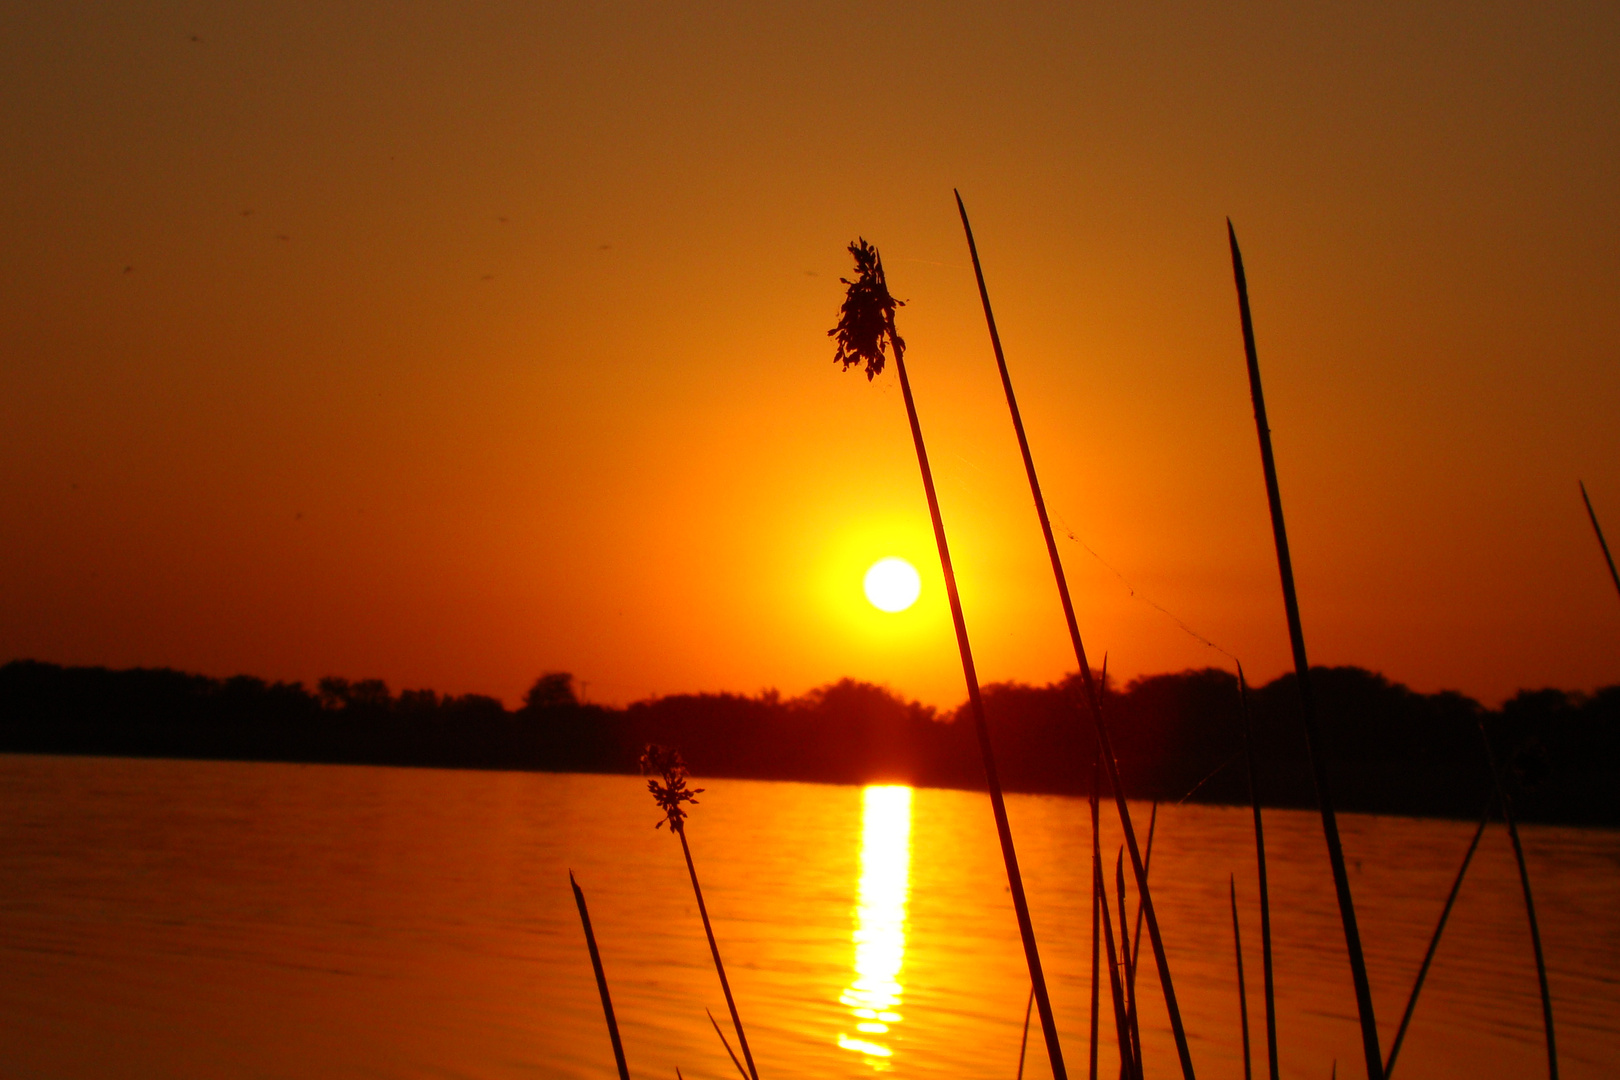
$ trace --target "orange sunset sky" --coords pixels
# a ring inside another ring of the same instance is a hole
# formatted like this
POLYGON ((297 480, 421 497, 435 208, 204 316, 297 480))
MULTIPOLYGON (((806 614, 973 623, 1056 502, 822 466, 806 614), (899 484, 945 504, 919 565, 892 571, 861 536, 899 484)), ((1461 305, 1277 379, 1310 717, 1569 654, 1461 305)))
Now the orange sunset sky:
POLYGON ((1620 539, 1620 12, 1612 3, 1363 5, 642 5, 277 3, 8 4, 0 18, 0 657, 312 680, 328 673, 516 699, 541 670, 572 670, 597 702, 700 689, 799 691, 849 674, 943 706, 965 696, 898 385, 838 372, 829 339, 856 235, 880 245, 894 292, 982 678, 1048 681, 1073 667, 950 193, 965 196, 1089 647, 1119 677, 1226 662, 1141 598, 1162 606, 1270 679, 1290 663, 1224 232, 1229 214, 1243 243, 1308 643, 1315 663, 1367 665, 1422 690, 1455 688, 1493 703, 1523 686, 1591 687, 1620 681, 1620 607, 1578 497, 1579 477, 1620 539), (923 571, 923 600, 898 616, 876 612, 860 595, 865 567, 894 554, 923 571))

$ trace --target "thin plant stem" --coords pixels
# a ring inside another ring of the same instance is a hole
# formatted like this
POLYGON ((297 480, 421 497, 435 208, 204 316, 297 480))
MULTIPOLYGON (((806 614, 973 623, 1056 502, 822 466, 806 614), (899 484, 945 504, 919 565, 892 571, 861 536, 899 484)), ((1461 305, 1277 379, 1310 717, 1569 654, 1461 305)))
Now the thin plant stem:
POLYGON ((1243 737, 1254 822, 1261 929, 1263 987, 1269 1080, 1279 1080, 1271 925, 1267 865, 1261 803, 1257 785, 1253 741, 1252 719, 1247 696, 1245 676, 1240 661, 1237 665, 1240 702, 1243 725, 1243 737))
MULTIPOLYGON (((1143 925, 1143 910, 1139 899, 1137 907, 1135 929, 1132 938, 1132 958, 1133 980, 1131 986, 1134 1013, 1135 989, 1135 973, 1139 968, 1138 963, 1143 925)), ((1159 803, 1156 799, 1151 806, 1150 823, 1144 855, 1144 869, 1151 873, 1151 859, 1156 828, 1156 820, 1159 803)))
POLYGON ((1013 903, 1053 1073, 1054 1080, 1068 1080, 1006 808, 944 526, 916 408, 901 350, 896 348, 894 359, 915 447, 932 523, 967 689, 1013 903))
POLYGON ((1119 966, 1106 892, 1106 887, 1101 868, 1098 863, 1094 879, 1094 890, 1100 901, 1099 908, 1102 919, 1102 934, 1105 944, 1116 1025, 1116 1034, 1119 1050, 1121 1077, 1129 1079, 1135 1075, 1131 1042, 1119 966))
POLYGON ((680 839, 702 922, 722 989, 747 1067, 749 1080, 758 1080, 758 1075, 723 964, 702 894, 684 827, 678 822, 672 822, 672 827, 680 839))
POLYGON ((743 1065, 737 1058, 722 1030, 713 1016, 712 1011, 705 1009, 706 1014, 711 1021, 712 1025, 724 1048, 741 1076, 741 1080, 749 1080, 749 1076, 743 1065))
POLYGON ((1244 1073, 1244 1080, 1252 1080, 1251 1048, 1243 958, 1238 911, 1235 892, 1235 875, 1229 875, 1229 883, 1239 997, 1244 1073))
POLYGON ((581 919, 614 1054, 620 1080, 629 1080, 629 1074, 607 982, 583 892, 570 870, 569 878, 581 919))
POLYGON ((1504 816, 1518 868, 1528 919, 1542 1002, 1546 1044, 1550 1080, 1558 1080, 1558 1065, 1551 998, 1538 923, 1526 862, 1510 799, 1488 734, 1481 719, 1479 727, 1496 790, 1497 799, 1504 816))
POLYGON ((1029 1029, 1034 1005, 1034 992, 1032 986, 1026 1005, 1026 1012, 1023 1024, 1017 1073, 1017 1080, 1022 1080, 1027 1051, 1029 1029))
POLYGON ((1194 1067, 1147 881, 1147 877, 1120 777, 1117 758, 1102 709, 1101 696, 1088 663, 1066 579, 1011 382, 968 217, 959 191, 956 198, 971 256, 993 348, 1050 561, 1075 656, 1080 669, 1086 699, 1111 784, 1137 886, 1146 915, 1147 927, 1184 1078, 1194 1080, 1194 1067))
POLYGON ((1297 681, 1302 705, 1301 720, 1314 779, 1357 1002, 1368 1080, 1383 1080, 1383 1063, 1371 994, 1324 754, 1317 728, 1314 699, 1269 428, 1267 420, 1245 274, 1235 231, 1228 219, 1229 241, 1239 305, 1250 387, 1297 681))
POLYGON ((1385 1065, 1386 1080, 1391 1074, 1417 1003, 1418 998, 1467 871, 1489 821, 1495 798, 1494 792, 1487 802, 1478 827, 1474 833, 1447 897, 1418 972, 1385 1065))
POLYGON ((1123 851, 1121 848, 1116 859, 1116 880, 1121 942, 1121 960, 1124 971, 1122 980, 1125 992, 1127 1029, 1130 1035, 1135 1078, 1141 1080, 1142 1058, 1140 1035, 1137 1022, 1137 1003, 1134 995, 1135 971, 1131 939, 1127 921, 1123 851))
POLYGON ((1618 592, 1620 592, 1620 572, 1617 572, 1615 564, 1594 511, 1583 481, 1578 481, 1581 493, 1585 507, 1601 548, 1613 581, 1618 592))
MULTIPOLYGON (((1097 1080, 1099 1048, 1100 934, 1099 896, 1094 888, 1092 896, 1090 1009, 1090 1080, 1097 1080)), ((1101 745, 1094 742, 1094 754, 1091 789, 1089 801, 1094 877, 1100 876, 1101 859, 1099 821, 1100 817, 1099 792, 1101 781, 1101 745)))

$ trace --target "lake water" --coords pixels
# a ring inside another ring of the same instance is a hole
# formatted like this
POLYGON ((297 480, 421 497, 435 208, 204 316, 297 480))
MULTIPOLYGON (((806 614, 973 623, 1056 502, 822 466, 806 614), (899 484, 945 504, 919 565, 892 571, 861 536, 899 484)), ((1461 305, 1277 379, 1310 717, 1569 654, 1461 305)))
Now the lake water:
MULTIPOLYGON (((703 1011, 726 1018, 679 849, 637 778, 345 767, 0 756, 0 1075, 11 1077, 612 1077, 614 1065, 566 872, 572 868, 587 893, 633 1076, 719 1080, 736 1076, 703 1011)), ((972 793, 712 780, 688 826, 695 859, 761 1077, 1014 1077, 1029 986, 986 797, 972 793)), ((1518 880, 1504 830, 1487 832, 1435 962, 1395 1077, 1545 1076, 1540 1008, 1518 880)), ((1258 1072, 1264 1075, 1259 940, 1249 812, 1188 805, 1161 809, 1151 872, 1199 1077, 1242 1076, 1227 875, 1237 874, 1258 1072)), ((1544 934, 1564 1077, 1620 1076, 1620 832, 1532 827, 1523 830, 1544 934)), ((1268 811, 1282 1070, 1286 1077, 1361 1076, 1359 1032, 1319 822, 1311 813, 1268 811)), ((1346 815, 1342 827, 1386 1047, 1472 825, 1346 815)), ((1086 1076, 1089 979, 1089 829, 1084 801, 1016 796, 1008 799, 1071 1075, 1086 1076)), ((1148 1076, 1180 1075, 1145 946, 1143 1036, 1148 1076)), ((1104 994, 1102 1076, 1117 1076, 1109 1008, 1104 994)), ((1036 1022, 1025 1075, 1050 1076, 1036 1022)), ((1110 881, 1118 833, 1104 817, 1110 881)))

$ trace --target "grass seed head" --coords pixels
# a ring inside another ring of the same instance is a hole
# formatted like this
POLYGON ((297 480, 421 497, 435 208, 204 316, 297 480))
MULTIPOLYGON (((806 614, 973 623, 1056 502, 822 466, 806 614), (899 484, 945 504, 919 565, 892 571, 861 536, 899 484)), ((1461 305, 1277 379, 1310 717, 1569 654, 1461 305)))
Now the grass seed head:
POLYGON ((895 330, 895 310, 904 303, 894 299, 888 291, 880 257, 876 248, 862 238, 847 247, 855 262, 856 279, 840 278, 848 287, 838 323, 828 334, 836 339, 835 361, 846 370, 852 365, 863 364, 869 381, 882 371, 885 364, 887 348, 891 343, 897 360, 902 356, 905 345, 895 330))
POLYGON ((642 773, 653 778, 648 780, 648 789, 666 816, 655 824, 655 828, 662 827, 667 822, 673 831, 683 831, 686 812, 681 805, 685 803, 697 804, 695 796, 705 789, 687 789, 689 773, 687 765, 678 750, 655 744, 647 744, 640 760, 642 773))

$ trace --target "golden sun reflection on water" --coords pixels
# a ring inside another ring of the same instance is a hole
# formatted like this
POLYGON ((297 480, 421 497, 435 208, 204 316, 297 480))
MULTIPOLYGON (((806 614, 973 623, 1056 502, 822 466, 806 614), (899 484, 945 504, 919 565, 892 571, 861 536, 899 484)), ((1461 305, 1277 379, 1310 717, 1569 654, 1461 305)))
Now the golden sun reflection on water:
POLYGON ((877 1069, 888 1069, 894 1051, 886 1037, 902 1019, 899 1009, 902 993, 900 977, 904 961, 910 874, 912 789, 905 786, 877 785, 864 788, 861 869, 854 933, 854 979, 839 1000, 851 1010, 856 1034, 839 1034, 838 1046, 860 1054, 877 1069))

